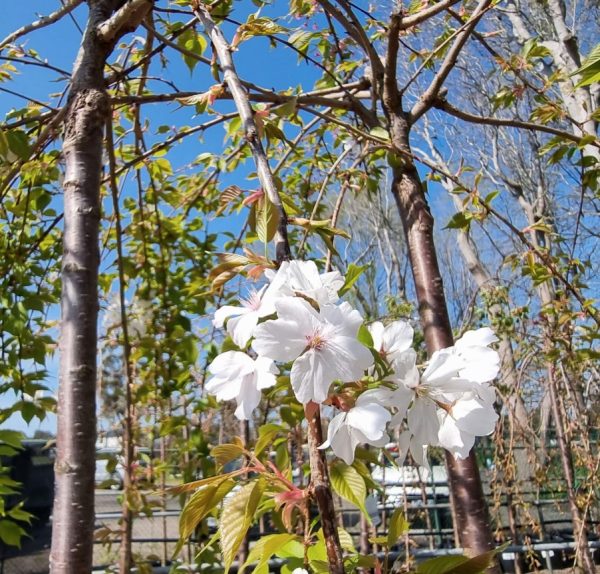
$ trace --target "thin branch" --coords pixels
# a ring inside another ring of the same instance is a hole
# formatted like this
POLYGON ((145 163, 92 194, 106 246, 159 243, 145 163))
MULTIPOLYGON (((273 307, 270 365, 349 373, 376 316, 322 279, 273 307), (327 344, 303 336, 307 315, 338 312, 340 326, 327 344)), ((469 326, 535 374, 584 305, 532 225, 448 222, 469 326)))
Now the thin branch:
MULTIPOLYGON (((528 238, 526 234, 518 228, 507 218, 500 213, 481 197, 477 194, 479 202, 488 214, 492 215, 511 231, 520 241, 524 245, 539 258, 542 263, 547 266, 552 274, 580 304, 583 312, 592 318, 596 324, 600 326, 600 314, 571 282, 565 277, 552 260, 548 253, 539 248, 528 238)), ((451 181, 461 188, 471 193, 477 193, 476 190, 470 189, 457 177, 443 169, 434 163, 422 157, 411 154, 412 158, 422 164, 451 181)))
MULTIPOLYGON (((296 102, 303 105, 310 105, 321 106, 336 109, 355 110, 355 102, 339 98, 345 95, 341 92, 337 92, 330 95, 323 96, 307 94, 301 94, 297 95, 289 94, 280 94, 273 92, 262 92, 260 93, 247 93, 248 99, 253 102, 268 103, 276 105, 280 105, 292 102, 296 102)), ((169 102, 201 95, 203 92, 175 92, 171 93, 115 96, 111 100, 117 104, 142 104, 164 102, 169 102)), ((235 98, 229 91, 216 96, 216 100, 228 100, 235 98)), ((368 97, 368 92, 361 92, 353 97, 368 97)), ((247 83, 242 81, 242 86, 247 83)))
MULTIPOLYGON (((514 119, 509 119, 479 116, 471 113, 460 110, 449 103, 444 99, 438 98, 432 103, 434 107, 462 120, 467 122, 486 125, 510 127, 546 133, 572 141, 578 144, 581 143, 582 138, 572 133, 545 125, 514 119)), ((596 141, 586 143, 600 148, 600 142, 596 141)))
POLYGON ((68 14, 83 2, 83 0, 72 0, 54 12, 47 16, 43 16, 31 23, 20 28, 8 35, 5 39, 0 42, 0 50, 7 45, 12 43, 19 38, 35 30, 43 28, 50 25, 59 20, 64 16, 68 14))
POLYGON ((334 174, 336 173, 339 166, 349 154, 352 150, 352 147, 348 147, 340 154, 326 174, 321 186, 320 190, 309 217, 309 223, 304 233, 297 251, 299 258, 304 249, 305 245, 310 229, 310 224, 314 221, 320 204, 330 181, 334 174))
MULTIPOLYGON (((55 135, 54 130, 62 121, 66 115, 67 108, 63 107, 54 114, 54 115, 41 131, 36 141, 30 147, 30 153, 27 159, 38 153, 50 138, 55 135)), ((1 201, 7 192, 14 178, 18 176, 21 168, 26 160, 21 159, 14 163, 12 167, 4 178, 0 184, 0 199, 1 201)))
POLYGON ((119 201, 119 193, 116 172, 115 146, 113 136, 113 123, 110 115, 107 119, 106 134, 106 146, 109 162, 109 181, 114 213, 117 254, 117 261, 119 284, 119 294, 121 325, 123 337, 123 358, 125 365, 126 380, 125 385, 125 414, 123 424, 123 433, 124 475, 123 486, 125 494, 122 505, 121 526, 121 571, 127 571, 131 565, 131 541, 133 522, 133 514, 127 497, 131 492, 134 457, 133 414, 132 394, 133 390, 133 378, 131 358, 131 348, 126 307, 126 284, 124 267, 123 237, 119 201))
POLYGON ((414 27, 436 15, 442 11, 459 2, 461 0, 443 0, 414 14, 402 17, 399 29, 404 30, 414 27))
MULTIPOLYGON (((114 174, 118 176, 138 163, 150 157, 157 152, 170 146, 183 138, 205 130, 229 119, 236 117, 238 113, 232 113, 220 116, 204 124, 185 130, 181 130, 169 138, 155 145, 143 153, 120 166, 114 174)), ((105 177, 103 183, 107 182, 109 178, 105 177)))
POLYGON ((457 34, 455 39, 448 51, 439 69, 432 80, 428 88, 424 91, 419 99, 413 107, 409 115, 409 122, 412 124, 430 109, 446 79, 454 67, 461 51, 475 27, 485 13, 490 7, 492 0, 480 0, 470 19, 457 34))
POLYGON ((40 67, 56 72, 62 75, 66 78, 70 78, 70 72, 57 67, 43 60, 33 59, 33 61, 24 59, 22 57, 0 56, 0 60, 14 62, 19 64, 40 67))
POLYGON ((231 54, 231 48, 221 31, 215 24, 210 14, 204 5, 194 0, 192 7, 193 12, 203 25, 212 42, 223 72, 225 81, 231 93, 243 125, 246 139, 252 151, 256 165, 259 179, 265 193, 279 214, 279 221, 277 230, 274 238, 277 262, 281 262, 291 258, 291 252, 287 234, 287 216, 280 197, 261 141, 258 134, 247 92, 243 86, 237 74, 231 54))
POLYGON ((401 96, 398 87, 396 71, 397 69, 397 60, 399 48, 399 35, 401 23, 401 15, 394 12, 391 16, 390 27, 388 31, 388 41, 387 54, 384 71, 384 84, 383 97, 385 105, 385 109, 392 110, 401 111, 401 96))

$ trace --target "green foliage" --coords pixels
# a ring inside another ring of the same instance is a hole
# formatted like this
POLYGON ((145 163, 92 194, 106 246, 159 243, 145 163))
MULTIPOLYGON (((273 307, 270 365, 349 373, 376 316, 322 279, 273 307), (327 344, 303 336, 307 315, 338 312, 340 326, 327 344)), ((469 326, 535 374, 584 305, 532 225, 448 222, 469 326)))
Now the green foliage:
POLYGON ((581 75, 581 78, 577 84, 577 87, 582 87, 591 85, 600 82, 600 44, 597 44, 591 51, 583 62, 580 68, 578 68, 571 76, 581 75))
POLYGON ((364 480, 355 468, 339 461, 331 465, 330 470, 330 478, 332 487, 335 493, 360 509, 369 522, 371 521, 370 517, 366 509, 365 503, 367 491, 364 480))
POLYGON ((253 521, 265 487, 265 483, 261 478, 242 486, 225 504, 220 517, 219 526, 220 539, 223 555, 223 565, 227 573, 245 536, 253 521))

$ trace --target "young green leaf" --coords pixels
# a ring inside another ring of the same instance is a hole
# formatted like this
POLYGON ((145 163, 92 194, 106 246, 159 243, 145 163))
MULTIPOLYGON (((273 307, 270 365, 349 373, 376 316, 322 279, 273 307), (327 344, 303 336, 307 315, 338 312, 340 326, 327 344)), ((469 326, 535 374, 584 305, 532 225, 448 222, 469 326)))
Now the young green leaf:
POLYGON ((361 510, 370 523, 371 519, 366 509, 365 502, 367 492, 365 482, 356 469, 340 461, 331 466, 330 475, 331 483, 334 491, 340 496, 361 510))
POLYGON ((219 521, 219 529, 221 541, 223 564, 227 573, 246 534, 253 520, 265 487, 263 479, 258 480, 248 483, 237 492, 225 505, 219 521))

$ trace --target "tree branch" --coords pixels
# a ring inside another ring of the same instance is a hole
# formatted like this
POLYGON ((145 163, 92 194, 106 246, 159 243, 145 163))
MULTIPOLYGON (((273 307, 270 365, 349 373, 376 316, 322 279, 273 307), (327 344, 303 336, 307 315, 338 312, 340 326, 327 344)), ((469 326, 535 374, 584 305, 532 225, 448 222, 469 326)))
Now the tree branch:
MULTIPOLYGON (((355 106, 352 101, 338 99, 345 95, 341 92, 335 92, 329 95, 324 96, 314 95, 310 93, 297 95, 262 92, 260 93, 248 93, 247 96, 249 100, 253 102, 268 103, 279 105, 291 102, 296 102, 302 105, 311 105, 327 107, 334 109, 353 110, 355 106)), ((201 95, 203 92, 174 92, 172 93, 116 96, 111 99, 116 104, 143 104, 165 102, 169 102, 201 95)), ((228 91, 216 97, 217 100, 228 100, 233 99, 233 95, 228 91)), ((354 97, 369 97, 368 92, 360 92, 354 97)))
POLYGON ((225 81, 231 93, 243 125, 246 139, 250 145, 255 161, 260 182, 265 193, 278 212, 279 216, 279 224, 274 238, 275 244, 276 258, 279 263, 292 257, 287 234, 287 216, 278 192, 268 161, 257 130, 247 93, 236 71, 231 54, 231 48, 220 30, 215 24, 210 14, 204 5, 198 1, 194 0, 192 4, 192 10, 204 27, 212 42, 223 72, 225 81))
POLYGON ((16 30, 10 34, 0 42, 0 50, 17 39, 35 30, 43 28, 52 24, 71 12, 78 6, 82 4, 83 0, 71 0, 54 12, 47 16, 42 16, 37 20, 16 30))
MULTIPOLYGON (((444 99, 438 98, 432 103, 434 107, 462 120, 468 122, 483 125, 502 126, 541 132, 546 133, 572 141, 578 144, 581 143, 582 138, 570 132, 551 127, 546 125, 514 119, 509 119, 480 116, 463 111, 453 106, 444 99)), ((600 148, 600 144, 597 140, 587 144, 600 148)))
POLYGON ((460 0, 443 0, 414 14, 403 17, 401 19, 399 30, 406 30, 420 24, 444 10, 457 3, 460 0))
POLYGON ((154 0, 130 0, 120 8, 107 20, 97 27, 96 33, 99 39, 105 42, 110 42, 130 31, 134 31, 152 7, 154 0))
POLYGON ((423 93, 419 99, 415 104, 409 114, 409 123, 413 124, 425 113, 430 109, 447 77, 455 65, 461 50, 481 18, 488 9, 492 3, 492 0, 480 0, 470 19, 462 28, 458 33, 452 45, 449 49, 438 71, 435 75, 429 86, 423 93))

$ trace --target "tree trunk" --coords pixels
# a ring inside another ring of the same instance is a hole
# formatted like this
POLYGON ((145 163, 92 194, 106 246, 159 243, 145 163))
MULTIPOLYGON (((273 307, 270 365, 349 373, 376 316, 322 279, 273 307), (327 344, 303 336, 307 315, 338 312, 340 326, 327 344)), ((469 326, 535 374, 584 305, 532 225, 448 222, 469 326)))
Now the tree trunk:
MULTIPOLYGON (((96 376, 99 248, 100 192, 102 169, 103 131, 109 112, 109 99, 104 87, 104 65, 119 35, 113 30, 109 40, 100 36, 98 30, 122 4, 122 0, 88 0, 89 12, 87 25, 72 74, 64 130, 63 154, 65 162, 64 195, 64 213, 59 384, 57 415, 57 451, 55 467, 56 492, 54 503, 50 567, 52 574, 79 574, 91 571, 93 556, 95 449, 96 431, 96 376)), ((130 22, 121 22, 118 32, 123 32, 130 22)))
MULTIPOLYGON (((420 317, 427 349, 430 355, 436 351, 453 345, 453 339, 433 236, 434 223, 416 167, 410 158, 409 125, 402 111, 388 108, 391 127, 392 144, 401 152, 400 164, 393 169, 392 191, 398 206, 406 237, 416 290, 420 317)), ((461 545, 471 555, 483 554, 493 548, 494 542, 490 528, 486 502, 475 457, 472 451, 467 459, 458 460, 446 452, 446 465, 454 502, 454 513, 461 545)), ((492 566, 488 571, 499 572, 498 566, 492 566)))

